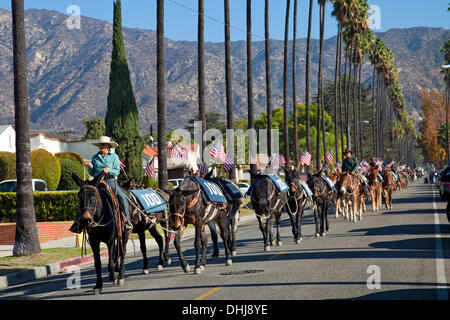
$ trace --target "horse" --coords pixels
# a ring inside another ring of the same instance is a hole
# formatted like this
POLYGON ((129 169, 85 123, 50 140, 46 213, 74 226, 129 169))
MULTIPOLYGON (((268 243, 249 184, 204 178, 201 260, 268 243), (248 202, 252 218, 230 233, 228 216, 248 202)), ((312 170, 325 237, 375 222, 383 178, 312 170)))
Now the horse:
POLYGON ((382 181, 379 179, 378 174, 379 176, 379 171, 378 167, 374 167, 369 170, 368 181, 369 179, 369 186, 372 204, 372 210, 373 212, 378 211, 382 201, 381 197, 382 189, 382 181))
POLYGON ((279 192, 271 178, 267 175, 255 174, 251 174, 252 180, 252 188, 250 194, 251 200, 258 222, 260 231, 262 232, 264 244, 264 250, 269 251, 274 244, 273 235, 273 219, 275 218, 277 233, 277 245, 281 246, 282 244, 280 236, 280 223, 282 211, 287 202, 287 192, 279 192))
MULTIPOLYGON (((189 273, 190 267, 186 262, 181 247, 181 238, 188 225, 191 224, 195 226, 195 236, 194 245, 196 254, 194 274, 199 274, 205 269, 206 263, 206 259, 207 239, 205 231, 205 225, 214 220, 219 225, 221 238, 224 244, 226 259, 226 265, 231 267, 232 263, 231 254, 228 245, 228 231, 226 226, 228 207, 228 203, 218 203, 212 202, 208 203, 203 196, 201 187, 197 181, 191 176, 187 176, 175 190, 167 190, 170 196, 169 201, 169 221, 171 229, 177 232, 174 242, 181 264, 181 266, 185 273, 189 273), (200 249, 203 251, 200 260, 200 249)), ((219 187, 210 182, 216 193, 220 191, 219 187)))
MULTIPOLYGON (((343 172, 340 176, 338 183, 338 195, 342 202, 344 207, 345 217, 348 220, 355 222, 358 209, 358 204, 360 201, 360 192, 361 188, 360 184, 357 179, 352 173, 348 172, 343 172)), ((359 215, 360 219, 362 218, 361 212, 359 215)))
MULTIPOLYGON (((229 190, 225 186, 225 184, 230 184, 234 185, 235 189, 239 191, 239 188, 230 180, 223 179, 219 178, 212 178, 212 170, 203 178, 213 182, 220 187, 227 200, 228 204, 228 211, 227 215, 226 224, 228 232, 228 246, 231 252, 231 255, 234 256, 237 254, 237 246, 236 242, 237 236, 237 229, 238 223, 240 216, 240 208, 242 204, 242 198, 233 196, 229 190)), ((210 222, 209 227, 210 227, 211 237, 213 244, 214 250, 211 258, 214 259, 218 258, 219 253, 217 232, 215 226, 215 222, 210 222)))
POLYGON ((301 243, 303 239, 302 237, 301 228, 304 211, 307 201, 307 196, 303 188, 299 182, 299 172, 297 168, 291 169, 284 166, 285 178, 286 182, 289 186, 289 190, 287 192, 287 201, 286 206, 287 212, 290 218, 292 227, 292 232, 294 236, 294 240, 297 244, 301 243))
POLYGON ((108 266, 110 279, 114 285, 122 285, 124 282, 124 260, 126 253, 126 246, 129 234, 128 232, 123 231, 122 224, 121 214, 118 201, 108 184, 104 180, 105 174, 98 175, 92 182, 81 180, 78 176, 73 173, 72 177, 75 182, 80 188, 78 195, 78 203, 80 210, 80 226, 89 235, 89 242, 92 249, 95 261, 95 267, 97 279, 94 289, 94 294, 101 294, 103 283, 101 272, 100 243, 102 242, 107 245, 109 257, 108 266))
POLYGON ((313 200, 315 204, 314 214, 315 222, 315 237, 318 239, 319 235, 324 237, 329 230, 328 216, 327 218, 328 206, 331 199, 332 190, 326 182, 322 177, 322 169, 319 172, 313 175, 308 171, 307 172, 308 180, 307 178, 307 183, 309 187, 313 193, 313 200))
MULTIPOLYGON (((159 260, 157 266, 157 270, 162 270, 164 266, 164 262, 169 267, 171 263, 171 259, 169 257, 169 245, 172 232, 169 230, 168 215, 168 210, 165 210, 149 214, 145 213, 142 206, 136 198, 131 192, 131 190, 144 189, 144 187, 137 184, 134 178, 121 186, 122 189, 126 190, 131 203, 130 218, 133 228, 132 233, 138 234, 140 244, 140 248, 143 258, 143 274, 149 274, 149 269, 145 233, 146 229, 153 236, 159 248, 159 260), (156 228, 158 223, 163 230, 164 238, 163 238, 156 228)), ((159 189, 152 189, 161 197, 168 209, 169 194, 163 190, 159 189)))
POLYGON ((383 176, 384 181, 382 186, 383 188, 383 192, 385 200, 385 203, 386 209, 392 209, 392 196, 395 184, 395 183, 391 174, 391 170, 389 169, 383 168, 384 175, 383 176))
MULTIPOLYGON (((343 212, 343 209, 341 206, 341 200, 337 192, 335 192, 331 200, 335 209, 335 217, 338 218, 340 212, 343 212)), ((341 173, 340 171, 336 171, 333 173, 328 173, 327 171, 327 175, 330 179, 335 185, 338 183, 341 173)), ((341 214, 344 215, 343 213, 341 214)))

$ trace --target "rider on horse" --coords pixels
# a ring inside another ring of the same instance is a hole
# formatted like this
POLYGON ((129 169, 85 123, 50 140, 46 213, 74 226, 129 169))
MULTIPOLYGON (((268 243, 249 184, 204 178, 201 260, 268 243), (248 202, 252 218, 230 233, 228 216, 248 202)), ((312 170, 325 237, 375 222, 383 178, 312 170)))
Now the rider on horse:
POLYGON ((363 187, 364 192, 367 196, 369 193, 369 191, 366 180, 360 175, 359 170, 359 161, 356 156, 354 156, 351 150, 346 150, 345 153, 345 159, 343 160, 342 167, 342 172, 348 172, 358 178, 363 187))
MULTIPOLYGON (((133 229, 130 219, 127 206, 127 199, 118 184, 115 178, 119 175, 120 171, 119 156, 115 153, 110 152, 110 148, 115 148, 119 145, 106 136, 101 136, 98 142, 91 143, 99 148, 99 152, 94 155, 91 162, 86 162, 85 164, 88 168, 89 175, 96 177, 102 173, 105 173, 105 182, 109 185, 116 196, 123 209, 126 216, 126 220, 124 224, 125 231, 129 231, 133 229)), ((78 209, 77 212, 74 223, 69 230, 74 233, 81 233, 79 222, 80 213, 78 209)))

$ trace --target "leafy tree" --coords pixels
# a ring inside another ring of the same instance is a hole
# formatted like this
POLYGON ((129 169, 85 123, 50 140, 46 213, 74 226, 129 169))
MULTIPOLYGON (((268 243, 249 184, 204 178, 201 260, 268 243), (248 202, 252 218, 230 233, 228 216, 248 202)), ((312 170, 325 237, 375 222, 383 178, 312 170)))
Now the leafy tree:
POLYGON ((106 134, 116 141, 119 145, 116 151, 120 158, 127 166, 128 177, 139 179, 142 175, 143 140, 140 133, 138 110, 133 92, 124 44, 121 17, 121 1, 117 0, 114 4, 113 45, 110 78, 110 84, 107 102, 107 110, 105 118, 106 134))
POLYGON ((83 139, 94 138, 98 138, 101 136, 105 135, 106 128, 105 127, 105 123, 103 119, 99 117, 94 117, 94 118, 90 120, 86 119, 83 119, 83 122, 87 129, 86 134, 81 138, 83 139))

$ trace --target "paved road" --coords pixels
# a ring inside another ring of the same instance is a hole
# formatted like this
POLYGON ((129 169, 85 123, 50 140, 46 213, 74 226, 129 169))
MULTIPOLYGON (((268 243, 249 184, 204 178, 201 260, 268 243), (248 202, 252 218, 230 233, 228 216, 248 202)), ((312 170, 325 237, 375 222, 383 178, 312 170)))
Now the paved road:
MULTIPOLYGON (((96 279, 92 264, 84 266, 81 271, 80 289, 66 289, 70 274, 62 274, 0 291, 0 299, 103 300, 119 299, 148 300, 258 300, 262 301, 275 300, 371 299, 432 300, 445 299, 449 297, 447 282, 450 277, 450 226, 444 213, 445 203, 439 200, 437 192, 432 185, 419 183, 409 185, 408 189, 394 193, 393 210, 373 213, 369 205, 363 220, 353 223, 329 214, 330 230, 326 237, 314 238, 314 221, 310 208, 305 215, 303 229, 303 244, 294 244, 287 213, 282 221, 282 246, 273 247, 269 253, 263 250, 262 237, 255 218, 239 226, 238 256, 233 257, 233 265, 226 268, 222 249, 220 260, 208 261, 207 269, 201 275, 185 274, 180 267, 175 249, 171 245, 172 265, 161 271, 152 270, 147 276, 141 273, 141 259, 138 245, 135 256, 129 256, 126 262, 126 283, 120 287, 114 287, 107 279, 106 269, 104 269, 105 286, 101 296, 92 296, 92 290, 96 279)), ((182 244, 191 267, 194 263, 193 239, 182 244)), ((152 257, 150 265, 156 266, 155 252, 148 254, 152 257)))

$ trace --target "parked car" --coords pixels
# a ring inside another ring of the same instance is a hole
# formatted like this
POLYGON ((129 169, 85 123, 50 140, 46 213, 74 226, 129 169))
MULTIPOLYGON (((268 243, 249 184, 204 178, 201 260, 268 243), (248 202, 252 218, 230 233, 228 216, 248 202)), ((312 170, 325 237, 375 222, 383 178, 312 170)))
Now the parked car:
POLYGON ((450 200, 450 166, 447 166, 443 171, 441 176, 439 178, 439 190, 440 196, 442 200, 450 200))
POLYGON ((169 178, 168 183, 170 183, 175 187, 173 188, 177 188, 184 179, 170 179, 169 178))
POLYGON ((245 195, 248 190, 250 186, 248 183, 242 182, 238 182, 237 184, 242 194, 245 195))
MULTIPOLYGON (((17 181, 16 179, 13 179, 9 180, 5 180, 1 182, 0 183, 0 192, 17 192, 17 181)), ((38 179, 32 179, 33 192, 40 191, 48 191, 48 189, 45 181, 38 179)))

